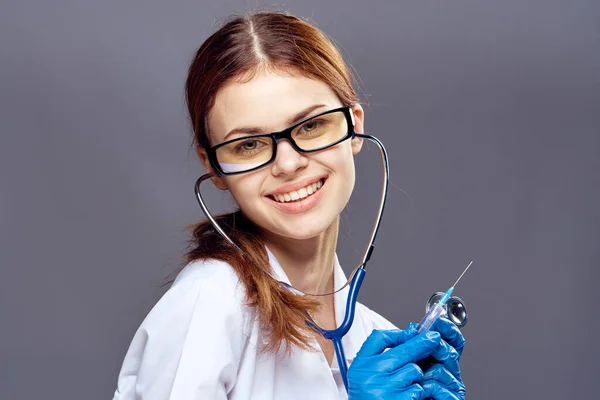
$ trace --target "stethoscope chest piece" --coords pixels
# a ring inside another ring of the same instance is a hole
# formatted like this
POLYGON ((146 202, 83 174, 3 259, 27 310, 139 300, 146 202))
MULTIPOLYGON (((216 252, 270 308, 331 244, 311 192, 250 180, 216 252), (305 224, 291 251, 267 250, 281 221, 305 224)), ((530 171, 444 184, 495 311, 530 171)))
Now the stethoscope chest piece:
MULTIPOLYGON (((467 323, 468 319, 468 314, 463 300, 456 296, 451 296, 444 307, 446 311, 446 315, 442 314, 444 316, 460 328, 464 327, 467 323)), ((431 296, 427 302, 426 307, 426 313, 436 303, 440 301, 440 300, 444 294, 443 292, 437 292, 431 296)))

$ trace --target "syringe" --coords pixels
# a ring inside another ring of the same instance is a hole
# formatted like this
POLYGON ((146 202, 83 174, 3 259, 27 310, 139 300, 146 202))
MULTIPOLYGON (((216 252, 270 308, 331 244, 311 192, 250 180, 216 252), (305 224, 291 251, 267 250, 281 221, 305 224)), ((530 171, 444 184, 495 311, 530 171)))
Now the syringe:
POLYGON ((459 277, 455 283, 446 291, 439 301, 429 308, 426 314, 420 322, 418 326, 417 334, 421 333, 430 329, 433 324, 442 314, 445 310, 444 307, 451 296, 453 292, 456 285, 469 268, 473 262, 472 260, 463 272, 459 277))

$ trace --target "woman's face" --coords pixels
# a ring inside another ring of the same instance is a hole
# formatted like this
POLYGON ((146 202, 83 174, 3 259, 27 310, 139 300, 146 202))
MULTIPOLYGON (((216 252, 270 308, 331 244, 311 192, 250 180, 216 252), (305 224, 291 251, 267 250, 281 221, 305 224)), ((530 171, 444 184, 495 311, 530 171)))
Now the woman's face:
MULTIPOLYGON (((355 177, 353 156, 360 151, 362 140, 355 138, 318 152, 301 154, 294 150, 287 140, 280 140, 277 145, 277 154, 274 162, 256 171, 217 178, 212 181, 221 189, 228 189, 245 215, 261 228, 279 236, 296 239, 308 239, 323 233, 336 219, 347 203, 354 187, 355 177), (284 201, 287 196, 294 197, 308 196, 295 201, 284 201)), ((234 133, 225 138, 233 130, 240 128, 251 128, 258 134, 280 131, 308 117, 343 106, 335 94, 326 83, 299 75, 265 71, 257 74, 249 82, 232 82, 220 89, 216 96, 214 105, 207 119, 210 144, 213 146, 222 142, 247 135, 243 133, 234 133)), ((359 104, 352 109, 356 132, 363 132, 363 111, 359 104)), ((205 155, 201 154, 207 170, 211 170, 205 155)))

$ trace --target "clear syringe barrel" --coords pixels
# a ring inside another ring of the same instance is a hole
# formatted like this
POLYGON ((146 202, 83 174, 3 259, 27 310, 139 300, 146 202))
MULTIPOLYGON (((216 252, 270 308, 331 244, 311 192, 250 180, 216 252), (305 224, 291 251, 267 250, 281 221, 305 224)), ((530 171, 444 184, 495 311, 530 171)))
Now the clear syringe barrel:
POLYGON ((439 301, 432 306, 420 322, 419 324, 417 333, 419 334, 423 332, 428 331, 436 320, 445 312, 444 307, 439 301))

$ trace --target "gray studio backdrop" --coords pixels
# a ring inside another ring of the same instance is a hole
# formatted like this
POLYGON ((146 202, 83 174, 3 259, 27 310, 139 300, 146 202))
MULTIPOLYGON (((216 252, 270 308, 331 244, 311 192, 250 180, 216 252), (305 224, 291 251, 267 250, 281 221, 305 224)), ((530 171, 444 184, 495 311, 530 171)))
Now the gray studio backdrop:
MULTIPOLYGON (((336 41, 357 72, 366 112, 366 131, 383 139, 390 153, 392 187, 377 247, 360 299, 401 327, 421 317, 429 294, 448 287, 471 258, 476 262, 455 291, 469 305, 470 323, 463 331, 468 343, 461 364, 470 399, 569 399, 597 397, 598 327, 597 299, 600 221, 600 3, 592 0, 552 1, 289 1, 277 7, 312 19, 336 41)), ((202 217, 191 188, 202 170, 189 148, 190 135, 182 98, 186 68, 197 46, 230 14, 266 4, 247 1, 78 1, 8 0, 0 8, 0 399, 110 399, 120 365, 136 328, 164 291, 164 279, 177 267, 187 238, 184 228, 202 217)), ((356 265, 374 214, 370 212, 379 192, 379 162, 372 147, 357 158, 357 188, 344 217, 338 253, 344 266, 356 265)))

